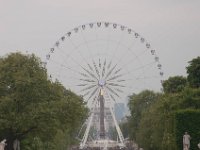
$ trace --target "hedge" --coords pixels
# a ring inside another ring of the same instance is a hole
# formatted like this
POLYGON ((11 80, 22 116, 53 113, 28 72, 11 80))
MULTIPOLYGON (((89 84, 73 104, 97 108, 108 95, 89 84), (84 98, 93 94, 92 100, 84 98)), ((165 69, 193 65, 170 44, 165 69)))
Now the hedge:
POLYGON ((191 110, 181 110, 176 112, 175 115, 175 136, 177 145, 177 149, 179 150, 183 150, 183 136, 185 132, 188 132, 191 137, 190 146, 190 150, 198 150, 197 144, 200 142, 200 112, 199 108, 198 110, 189 109, 191 110))

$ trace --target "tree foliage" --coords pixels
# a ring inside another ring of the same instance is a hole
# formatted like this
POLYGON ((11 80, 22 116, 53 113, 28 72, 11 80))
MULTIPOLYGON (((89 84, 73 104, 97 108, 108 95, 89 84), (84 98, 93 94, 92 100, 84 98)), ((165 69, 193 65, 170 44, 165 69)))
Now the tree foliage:
POLYGON ((175 76, 173 77, 169 77, 169 79, 164 81, 163 82, 162 84, 164 92, 167 93, 175 93, 180 92, 186 87, 187 83, 187 79, 185 77, 181 76, 175 76))
POLYGON ((131 119, 130 117, 131 123, 130 127, 131 126, 132 127, 130 133, 131 131, 131 138, 136 138, 136 133, 138 129, 141 118, 143 111, 144 111, 153 103, 154 103, 159 96, 159 94, 157 93, 152 92, 154 91, 145 90, 138 94, 132 94, 129 98, 129 104, 128 104, 131 114, 131 119))
POLYGON ((191 87, 198 88, 200 87, 200 57, 198 56, 199 57, 192 59, 194 60, 189 61, 189 65, 190 66, 186 67, 188 75, 188 76, 187 78, 189 83, 191 87))
MULTIPOLYGON (((12 150, 12 145, 14 140, 16 139, 20 140, 22 144, 22 148, 29 149, 33 149, 32 141, 37 141, 45 145, 44 143, 53 143, 57 134, 61 131, 65 133, 70 135, 74 134, 74 130, 77 128, 81 121, 85 119, 87 111, 83 99, 72 92, 68 90, 66 90, 62 84, 57 81, 54 82, 48 79, 47 70, 43 67, 42 63, 39 58, 34 55, 24 55, 20 53, 13 53, 5 57, 0 58, 0 128, 0 139, 6 138, 8 141, 6 149, 12 150)), ((55 149, 52 145, 52 149, 55 149)))

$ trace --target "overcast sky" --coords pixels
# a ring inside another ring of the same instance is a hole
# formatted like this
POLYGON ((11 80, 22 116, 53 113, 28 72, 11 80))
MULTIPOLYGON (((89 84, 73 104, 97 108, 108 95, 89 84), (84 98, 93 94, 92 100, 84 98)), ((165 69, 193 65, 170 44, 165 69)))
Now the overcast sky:
POLYGON ((165 74, 165 78, 176 75, 186 75, 186 71, 185 69, 188 61, 200 55, 200 0, 0 0, 0 57, 10 52, 21 51, 31 53, 36 53, 40 58, 44 59, 49 49, 55 42, 62 35, 71 29, 79 25, 96 21, 107 21, 114 22, 128 26, 145 37, 157 51, 161 61, 165 74))

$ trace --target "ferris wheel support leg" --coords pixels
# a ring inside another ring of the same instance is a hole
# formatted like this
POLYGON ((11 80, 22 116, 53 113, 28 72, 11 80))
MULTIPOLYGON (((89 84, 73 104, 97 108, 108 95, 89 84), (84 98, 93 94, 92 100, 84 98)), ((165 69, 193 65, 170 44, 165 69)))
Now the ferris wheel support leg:
POLYGON ((114 121, 115 126, 119 137, 120 143, 119 147, 120 146, 121 147, 125 147, 123 133, 122 135, 121 129, 120 129, 116 119, 113 111, 111 107, 109 107, 111 112, 112 117, 114 121))
POLYGON ((94 113, 92 112, 90 116, 89 121, 87 125, 87 127, 83 137, 80 143, 80 144, 79 148, 82 149, 84 148, 87 141, 88 137, 92 122, 94 113))

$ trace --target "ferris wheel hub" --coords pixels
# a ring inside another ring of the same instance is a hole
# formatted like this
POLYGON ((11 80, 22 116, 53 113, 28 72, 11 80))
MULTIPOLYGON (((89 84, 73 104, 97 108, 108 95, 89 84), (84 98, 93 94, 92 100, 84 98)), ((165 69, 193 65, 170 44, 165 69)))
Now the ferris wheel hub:
POLYGON ((98 82, 99 86, 103 87, 103 85, 104 87, 106 83, 104 79, 100 79, 98 82))

